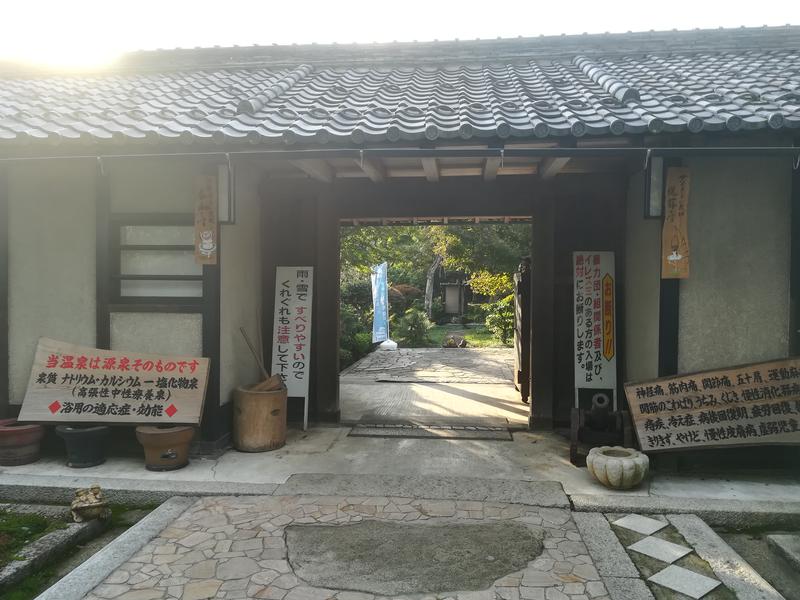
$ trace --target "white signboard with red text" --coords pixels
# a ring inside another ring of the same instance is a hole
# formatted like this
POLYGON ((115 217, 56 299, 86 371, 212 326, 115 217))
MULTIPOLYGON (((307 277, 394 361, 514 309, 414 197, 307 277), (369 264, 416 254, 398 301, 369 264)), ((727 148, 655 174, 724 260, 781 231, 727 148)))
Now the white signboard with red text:
POLYGON ((286 386, 289 397, 302 397, 304 401, 304 430, 307 426, 308 416, 308 394, 310 375, 310 349, 312 320, 313 277, 313 267, 278 266, 276 270, 275 301, 272 355, 272 374, 280 375, 286 386))
POLYGON ((589 409, 597 403, 616 411, 617 366, 616 361, 616 313, 614 253, 609 251, 581 251, 573 253, 574 308, 574 356, 576 407, 589 409))

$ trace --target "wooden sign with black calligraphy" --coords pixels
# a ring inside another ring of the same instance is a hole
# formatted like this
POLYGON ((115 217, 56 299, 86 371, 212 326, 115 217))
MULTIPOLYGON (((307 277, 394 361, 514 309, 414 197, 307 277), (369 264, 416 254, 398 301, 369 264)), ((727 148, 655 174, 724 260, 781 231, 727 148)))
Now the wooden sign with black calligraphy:
POLYGON ((209 359, 196 357, 173 357, 97 349, 74 345, 40 337, 28 386, 19 417, 19 421, 46 422, 79 422, 145 424, 200 424, 209 370, 209 359))
POLYGON ((783 360, 659 379, 650 382, 625 384, 625 391, 642 451, 649 452, 705 447, 741 446, 747 445, 800 444, 800 357, 783 360))
POLYGON ((667 172, 664 221, 662 231, 662 279, 685 279, 689 277, 689 259, 690 255, 688 233, 688 206, 690 182, 690 173, 688 168, 670 167, 667 172))

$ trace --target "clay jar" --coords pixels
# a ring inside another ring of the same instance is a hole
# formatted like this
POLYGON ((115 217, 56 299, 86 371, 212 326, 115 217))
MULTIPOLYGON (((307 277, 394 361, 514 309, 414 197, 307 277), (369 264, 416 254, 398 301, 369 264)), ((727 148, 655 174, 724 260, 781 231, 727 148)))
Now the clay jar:
POLYGON ((40 443, 44 433, 43 426, 36 424, 26 424, 20 423, 15 419, 1 419, 0 424, 0 465, 9 466, 22 465, 37 461, 40 455, 40 443))
POLYGON ((179 469, 185 467, 188 463, 189 446, 194 434, 194 428, 190 426, 137 426, 136 431, 137 440, 142 444, 145 454, 145 465, 148 470, 157 471, 167 471, 179 469))
POLYGON ((110 431, 110 427, 102 425, 90 426, 64 425, 57 425, 56 434, 64 440, 67 452, 67 466, 74 468, 85 468, 99 465, 104 463, 106 459, 105 452, 105 443, 110 431))

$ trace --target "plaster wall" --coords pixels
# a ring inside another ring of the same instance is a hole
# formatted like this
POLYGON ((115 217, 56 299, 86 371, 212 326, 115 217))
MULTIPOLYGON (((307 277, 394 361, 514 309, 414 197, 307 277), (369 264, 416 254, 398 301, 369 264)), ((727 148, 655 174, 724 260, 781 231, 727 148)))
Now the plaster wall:
POLYGON ((117 312, 110 315, 111 348, 115 350, 176 356, 202 356, 202 314, 117 312))
MULTIPOLYGON (((127 161, 114 161, 107 165, 111 188, 111 213, 150 213, 193 214, 195 203, 195 178, 202 173, 202 164, 192 160, 177 160, 138 159, 127 161)), ((202 315, 194 313, 174 313, 164 314, 149 312, 128 312, 111 314, 111 344, 114 349, 151 353, 202 356, 202 315)), ((158 272, 155 268, 146 268, 147 271, 158 272)), ((175 268, 167 268, 175 273, 175 268)))
POLYGON ((43 336, 92 347, 96 340, 95 233, 95 191, 94 164, 75 161, 50 161, 44 169, 39 163, 14 166, 9 169, 9 397, 10 404, 21 404, 26 389, 38 338, 43 336))
POLYGON ((660 274, 661 219, 644 219, 644 173, 636 173, 629 182, 626 211, 626 235, 624 315, 625 331, 625 358, 623 376, 624 381, 646 380, 658 377, 660 274))
POLYGON ((196 160, 164 159, 137 159, 128 161, 110 162, 108 169, 111 185, 111 209, 113 213, 193 213, 195 204, 194 188, 195 178, 203 172, 203 163, 196 160))
POLYGON ((679 372, 688 372, 754 362, 787 356, 789 348, 790 217, 791 165, 787 158, 710 158, 704 157, 684 160, 691 171, 691 184, 688 214, 690 253, 690 278, 680 281, 679 338, 679 372))
POLYGON ((235 223, 221 225, 221 286, 220 331, 221 339, 220 404, 229 402, 237 386, 257 382, 260 378, 260 373, 240 331, 240 327, 244 327, 256 348, 260 348, 262 266, 261 261, 261 209, 258 187, 261 174, 256 166, 244 164, 236 167, 235 188, 235 223))

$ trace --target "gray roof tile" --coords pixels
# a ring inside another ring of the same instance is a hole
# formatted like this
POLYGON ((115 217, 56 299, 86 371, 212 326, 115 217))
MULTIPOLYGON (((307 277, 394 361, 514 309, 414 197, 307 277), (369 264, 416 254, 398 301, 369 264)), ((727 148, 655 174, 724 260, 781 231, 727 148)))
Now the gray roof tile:
POLYGON ((504 63, 487 54, 484 67, 475 60, 437 65, 334 65, 232 66, 178 70, 139 70, 93 75, 0 75, 0 150, 20 141, 45 140, 56 142, 125 140, 178 141, 208 140, 257 143, 352 144, 576 136, 795 129, 800 127, 800 39, 794 46, 769 49, 658 51, 625 54, 582 51, 550 59, 517 57, 504 63))

